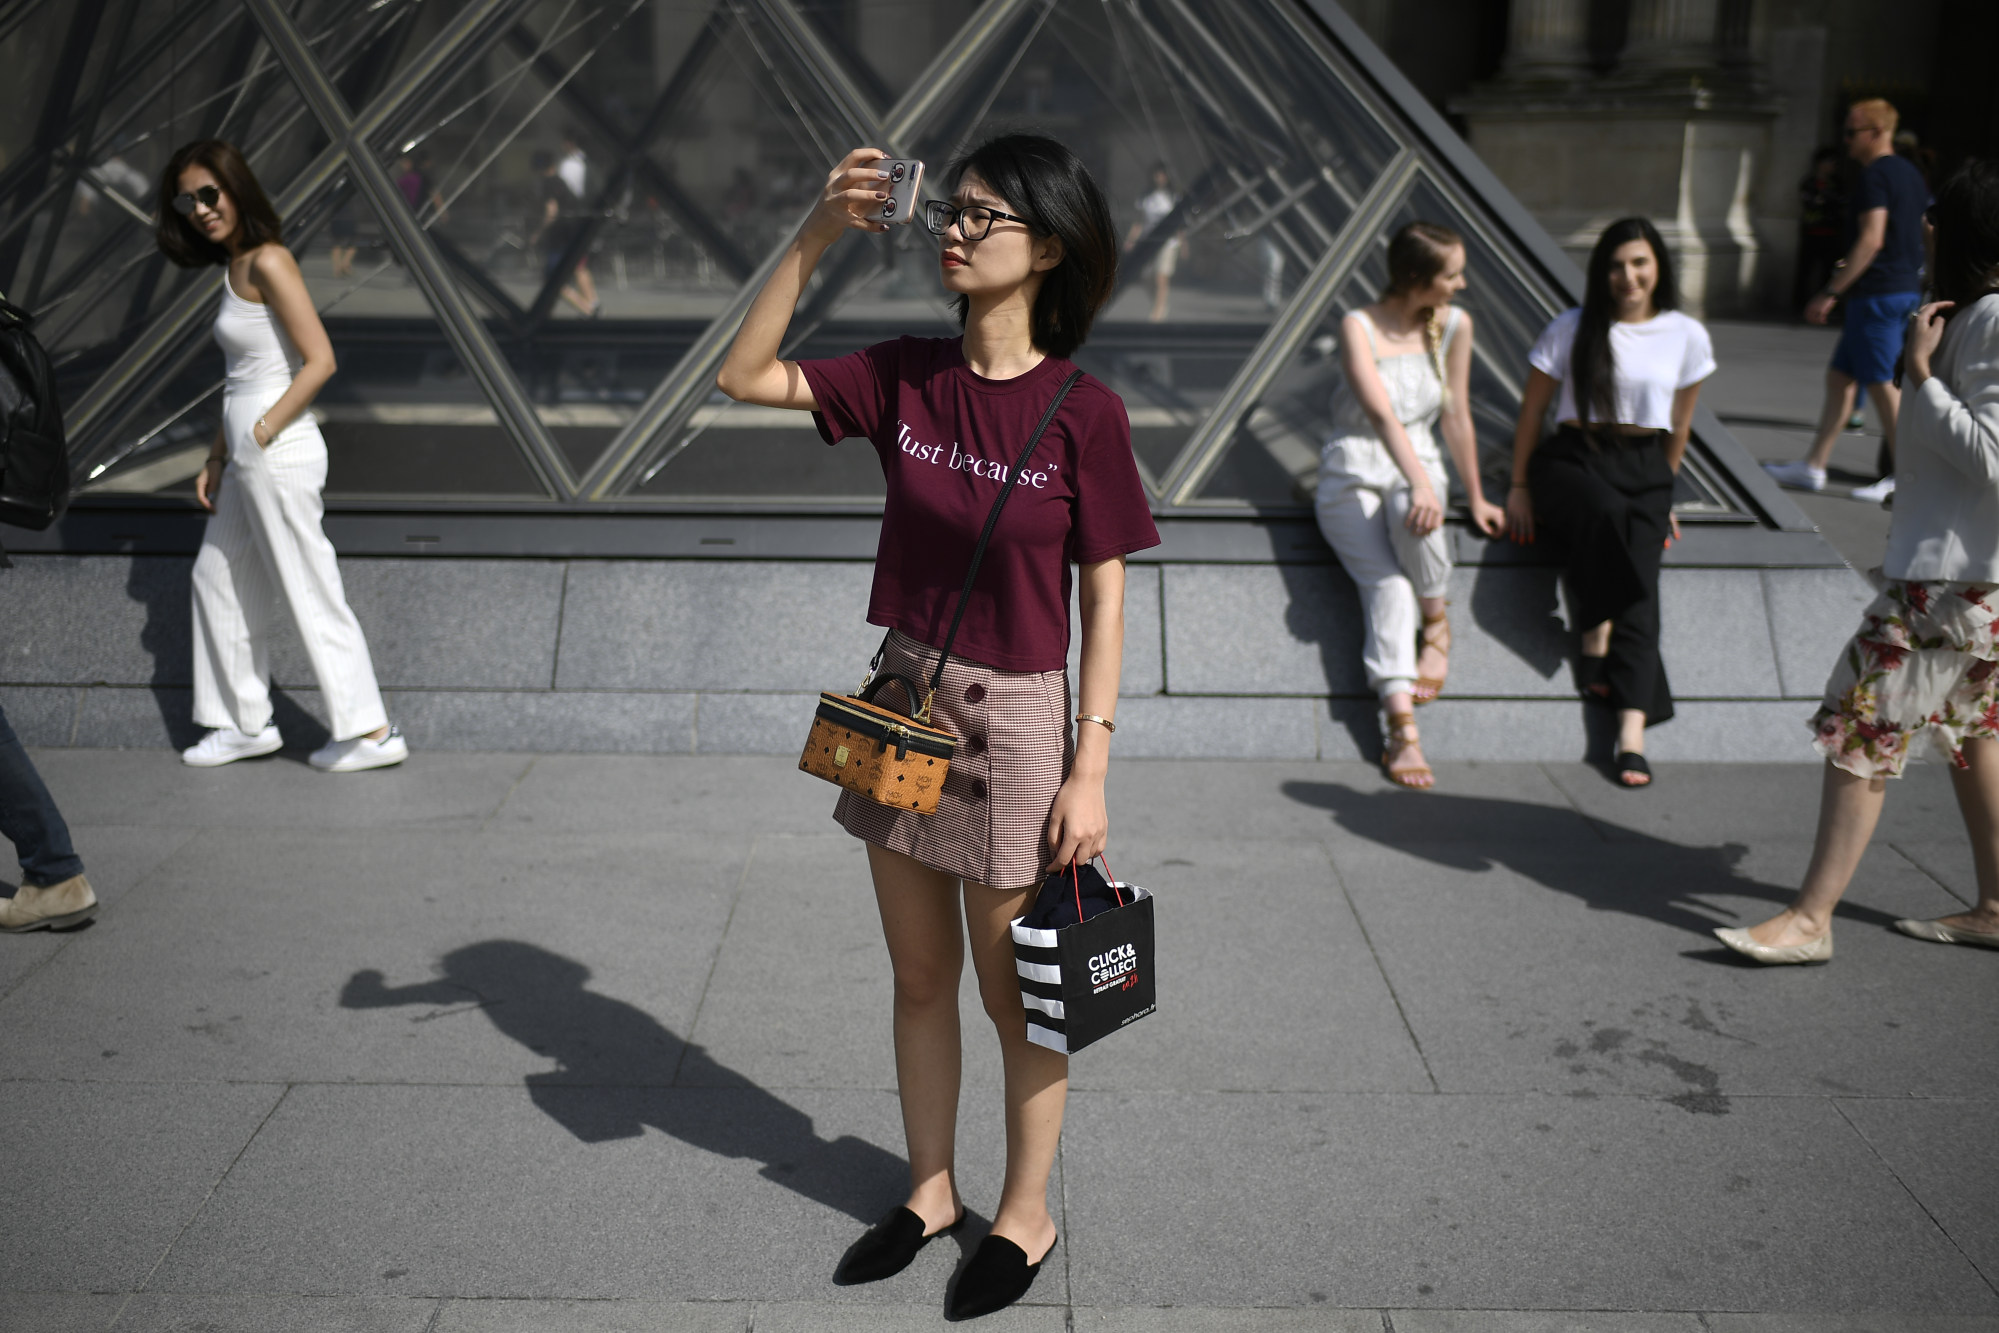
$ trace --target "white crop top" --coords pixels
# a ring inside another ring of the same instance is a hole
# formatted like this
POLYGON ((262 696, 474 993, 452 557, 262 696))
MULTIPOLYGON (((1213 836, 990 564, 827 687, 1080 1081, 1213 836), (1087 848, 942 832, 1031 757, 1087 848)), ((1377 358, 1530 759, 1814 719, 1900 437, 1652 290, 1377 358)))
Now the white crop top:
MULTIPOLYGON (((1700 322, 1678 311, 1665 311, 1642 323, 1613 322, 1610 328, 1610 344, 1615 367, 1616 424, 1670 430, 1672 399, 1677 390, 1701 382, 1717 369, 1709 334, 1700 322)), ((1572 350, 1582 311, 1570 308, 1548 324, 1529 353, 1530 365, 1560 382, 1556 421, 1582 421, 1571 382, 1572 350)))
POLYGON ((225 353, 227 383, 238 386, 265 381, 290 381, 304 362, 269 305, 250 301, 235 294, 226 269, 224 291, 212 335, 225 353))

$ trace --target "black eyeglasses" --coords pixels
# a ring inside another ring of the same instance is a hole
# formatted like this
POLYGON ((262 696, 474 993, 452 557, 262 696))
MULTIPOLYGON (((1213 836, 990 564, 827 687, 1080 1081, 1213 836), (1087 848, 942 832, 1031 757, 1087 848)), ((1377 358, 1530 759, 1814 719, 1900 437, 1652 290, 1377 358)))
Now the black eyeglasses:
POLYGON ((927 230, 942 237, 955 221, 965 241, 983 240, 989 232, 995 218, 1018 222, 1031 228, 1033 224, 1028 219, 983 205, 968 205, 961 207, 948 201, 934 200, 926 203, 924 218, 927 230))
POLYGON ((217 207, 221 194, 219 187, 213 184, 200 187, 192 192, 185 192, 174 196, 171 202, 173 209, 182 216, 191 216, 198 206, 206 206, 212 210, 217 207))

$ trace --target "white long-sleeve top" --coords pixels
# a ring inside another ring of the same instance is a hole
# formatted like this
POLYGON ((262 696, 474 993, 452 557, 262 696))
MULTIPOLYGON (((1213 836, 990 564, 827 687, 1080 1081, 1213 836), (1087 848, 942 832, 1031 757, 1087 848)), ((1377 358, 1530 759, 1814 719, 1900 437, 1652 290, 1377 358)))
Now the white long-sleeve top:
POLYGON ((1932 361, 1932 376, 1902 397, 1896 443, 1896 495, 1883 573, 1889 578, 1925 581, 1999 583, 1999 294, 1988 295, 1951 319, 1932 361))

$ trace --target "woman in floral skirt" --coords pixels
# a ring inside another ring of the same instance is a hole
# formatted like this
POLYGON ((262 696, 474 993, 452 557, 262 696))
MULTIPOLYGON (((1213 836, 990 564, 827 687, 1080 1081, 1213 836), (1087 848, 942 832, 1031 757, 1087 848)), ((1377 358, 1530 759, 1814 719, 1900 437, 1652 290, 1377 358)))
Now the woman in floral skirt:
POLYGON ((1829 680, 1824 702, 1812 721, 1816 744, 1827 760, 1816 843, 1803 886, 1789 908, 1756 926, 1715 932, 1728 947, 1765 964, 1820 963, 1832 957, 1831 919, 1879 820, 1887 778, 1900 776, 1912 742, 1925 732, 1947 756, 1973 852, 1980 900, 1974 909, 1933 920, 1900 920, 1895 928, 1918 939, 1999 949, 1999 648, 1993 627, 1999 618, 1999 163, 1971 162, 1946 183, 1930 213, 1934 299, 1916 313, 1906 339, 1894 517, 1877 596, 1829 680))

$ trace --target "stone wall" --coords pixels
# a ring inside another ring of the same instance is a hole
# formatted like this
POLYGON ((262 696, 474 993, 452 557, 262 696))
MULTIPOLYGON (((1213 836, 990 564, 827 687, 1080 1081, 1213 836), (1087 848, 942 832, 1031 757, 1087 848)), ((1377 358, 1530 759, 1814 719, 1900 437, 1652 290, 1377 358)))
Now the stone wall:
MULTIPOLYGON (((342 569, 395 717, 416 749, 786 753, 800 745, 818 689, 854 687, 881 633, 862 623, 871 566, 858 561, 345 558, 342 569)), ((1374 756, 1379 746, 1378 717, 1359 667, 1359 601, 1336 563, 1168 563, 1132 565, 1117 753, 1134 757, 1345 759, 1374 756)), ((0 706, 29 745, 154 747, 192 743, 187 556, 20 555, 0 579, 0 706)), ((1869 590, 1845 567, 1754 569, 1673 565, 1662 579, 1666 658, 1681 714, 1652 736, 1658 759, 1812 761, 1803 723, 1869 590)), ((1454 667, 1446 698, 1422 711, 1427 747, 1434 758, 1572 760, 1608 744, 1603 715, 1573 697, 1555 571, 1545 566, 1465 563, 1453 575, 1454 667)), ((316 744, 325 735, 311 674, 288 623, 273 637, 272 672, 282 691, 278 721, 294 744, 316 744)))

